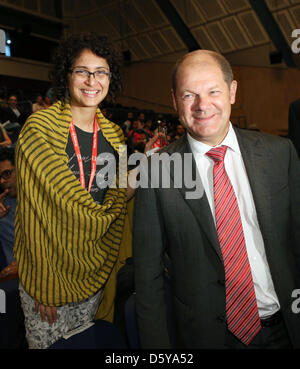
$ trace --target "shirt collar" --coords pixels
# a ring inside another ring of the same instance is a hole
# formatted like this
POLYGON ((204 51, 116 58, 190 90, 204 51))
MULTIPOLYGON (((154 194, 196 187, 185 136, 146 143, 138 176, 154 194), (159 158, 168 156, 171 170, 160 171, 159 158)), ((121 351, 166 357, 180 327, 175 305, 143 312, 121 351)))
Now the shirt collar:
MULTIPOLYGON (((239 154, 240 154, 240 150, 236 136, 235 132, 231 123, 230 121, 230 124, 228 132, 226 136, 222 142, 217 146, 225 145, 233 151, 239 154)), ((200 154, 205 155, 212 147, 206 144, 195 139, 188 133, 187 134, 187 138, 192 151, 195 154, 200 154)))

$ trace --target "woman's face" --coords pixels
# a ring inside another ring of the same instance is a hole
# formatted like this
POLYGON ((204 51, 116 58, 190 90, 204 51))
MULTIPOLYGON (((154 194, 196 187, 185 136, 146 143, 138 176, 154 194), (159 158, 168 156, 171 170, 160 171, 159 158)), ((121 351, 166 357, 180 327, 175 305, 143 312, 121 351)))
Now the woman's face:
POLYGON ((69 75, 69 86, 70 102, 72 106, 83 107, 97 107, 107 95, 109 89, 110 79, 109 72, 110 72, 108 63, 105 59, 96 55, 90 49, 84 49, 75 61, 71 69, 72 71, 69 75), (85 72, 97 72, 97 75, 89 74, 85 72))

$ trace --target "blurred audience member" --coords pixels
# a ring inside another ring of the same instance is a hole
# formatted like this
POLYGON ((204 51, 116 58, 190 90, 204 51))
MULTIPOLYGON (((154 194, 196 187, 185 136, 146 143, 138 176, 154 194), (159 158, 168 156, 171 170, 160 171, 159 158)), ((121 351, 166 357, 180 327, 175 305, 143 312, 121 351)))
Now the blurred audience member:
POLYGON ((145 113, 144 112, 140 112, 137 118, 137 121, 138 119, 141 123, 145 124, 145 113))
POLYGON ((52 105, 50 97, 46 94, 44 98, 44 104, 46 108, 50 107, 52 105))
POLYGON ((15 214, 17 190, 16 189, 16 179, 14 161, 14 148, 0 148, 0 184, 2 192, 0 195, 0 243, 2 259, 3 259, 0 266, 0 279, 6 277, 10 274, 17 274, 17 265, 13 258, 14 236, 14 230, 15 214))
POLYGON ((35 103, 33 103, 32 108, 32 112, 34 113, 39 110, 45 109, 47 107, 43 99, 43 96, 40 94, 39 94, 36 96, 35 103))
POLYGON ((134 118, 133 112, 131 111, 129 111, 127 115, 127 119, 126 120, 123 124, 123 128, 122 126, 125 136, 127 136, 128 135, 132 127, 133 122, 134 118))
POLYGON ((29 114, 23 111, 19 105, 18 104, 18 99, 16 95, 13 94, 9 96, 8 101, 8 106, 3 112, 3 123, 9 122, 14 123, 18 123, 22 126, 25 122, 29 114))
POLYGON ((150 119, 147 119, 144 127, 145 131, 147 132, 149 137, 152 138, 154 136, 153 123, 152 119, 148 118, 150 119))
POLYGON ((177 126, 175 138, 176 140, 180 138, 182 135, 183 137, 183 135, 185 131, 184 127, 180 124, 177 126))
POLYGON ((12 143, 12 142, 5 129, 1 123, 0 124, 0 147, 6 147, 11 145, 12 143))

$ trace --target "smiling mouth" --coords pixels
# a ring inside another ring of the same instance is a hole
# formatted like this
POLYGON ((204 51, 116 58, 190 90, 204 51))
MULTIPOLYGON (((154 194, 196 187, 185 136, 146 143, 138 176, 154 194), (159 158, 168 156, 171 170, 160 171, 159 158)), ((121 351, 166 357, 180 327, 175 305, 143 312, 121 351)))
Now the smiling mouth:
POLYGON ((100 91, 101 90, 81 90, 84 95, 89 97, 93 97, 92 98, 97 96, 100 91))
POLYGON ((214 114, 213 114, 209 116, 194 116, 194 119, 200 122, 204 122, 208 121, 214 117, 216 115, 214 114))

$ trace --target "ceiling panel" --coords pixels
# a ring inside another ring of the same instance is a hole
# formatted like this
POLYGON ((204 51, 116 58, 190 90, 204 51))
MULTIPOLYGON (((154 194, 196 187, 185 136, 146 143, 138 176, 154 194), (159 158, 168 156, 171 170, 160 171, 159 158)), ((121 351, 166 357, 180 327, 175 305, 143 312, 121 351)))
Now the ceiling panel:
POLYGON ((148 29, 149 29, 149 25, 147 21, 143 16, 141 12, 135 6, 133 2, 126 2, 124 7, 123 10, 124 17, 125 17, 130 25, 131 25, 135 32, 143 32, 148 29))
POLYGON ((171 47, 166 40, 162 34, 158 31, 155 31, 151 33, 151 37, 153 41, 162 54, 168 54, 172 52, 172 48, 171 47))
POLYGON ((210 32, 210 36, 214 39, 219 48, 222 53, 225 53, 232 52, 235 48, 231 40, 227 34, 221 22, 213 22, 206 25, 206 29, 210 32))
POLYGON ((165 25, 169 23, 168 22, 164 15, 156 4, 155 1, 151 0, 133 0, 133 1, 135 5, 140 11, 144 16, 147 19, 148 23, 152 25, 152 27, 160 27, 165 25))
POLYGON ((263 44, 270 41, 270 40, 266 32, 260 22, 258 18, 253 10, 251 10, 238 14, 238 17, 248 34, 254 45, 258 45, 263 44))
POLYGON ((147 50, 148 53, 152 56, 157 56, 161 53, 152 40, 146 33, 138 38, 140 43, 143 47, 143 48, 147 50))
POLYGON ((177 51, 185 49, 186 47, 173 28, 169 27, 165 29, 161 31, 161 32, 165 39, 171 47, 173 51, 177 51))
POLYGON ((99 11, 98 12, 91 15, 85 16, 78 19, 77 24, 76 30, 80 31, 83 29, 87 31, 90 31, 95 32, 100 34, 104 34, 108 35, 111 40, 115 40, 120 38, 120 34, 111 24, 107 19, 106 17, 102 17, 101 22, 98 21, 101 17, 101 15, 99 11))
POLYGON ((137 56, 138 60, 144 59, 148 59, 150 56, 150 55, 144 48, 138 40, 137 38, 133 37, 128 40, 128 43, 129 49, 133 51, 133 53, 137 56))
POLYGON ((104 34, 108 34, 111 39, 116 39, 120 38, 120 34, 117 29, 116 29, 112 26, 110 22, 109 23, 105 17, 102 17, 101 22, 99 22, 100 15, 98 13, 94 20, 91 16, 87 17, 87 23, 90 24, 95 24, 99 31, 104 34))
POLYGON ((300 4, 299 6, 292 7, 289 11, 292 16, 294 21, 296 25, 297 25, 299 26, 295 28, 300 28, 300 4))
MULTIPOLYGON (((11 9, 21 9, 26 14, 35 14, 45 19, 55 15, 55 4, 61 1, 63 9, 64 21, 69 26, 65 28, 66 33, 82 30, 103 33, 107 33, 121 51, 130 50, 133 62, 165 55, 170 56, 187 51, 186 41, 179 36, 182 32, 176 30, 171 15, 167 16, 160 8, 155 0, 0 0, 0 5, 4 4, 11 9)), ((183 22, 202 48, 215 50, 225 54, 231 54, 238 53, 247 48, 247 54, 252 49, 254 59, 258 45, 273 44, 259 18, 252 8, 249 0, 169 0, 183 22)), ((287 43, 291 43, 291 33, 293 29, 300 28, 300 0, 264 0, 285 37, 287 43)))
POLYGON ((271 11, 277 10, 281 9, 290 5, 289 0, 265 0, 266 2, 266 3, 271 11))
POLYGON ((196 3, 206 20, 214 20, 221 17, 225 16, 227 13, 225 8, 219 0, 201 0, 196 3))
POLYGON ((192 29, 192 33, 198 42, 200 46, 202 49, 213 50, 218 52, 220 51, 218 47, 211 37, 210 37, 208 32, 207 31, 204 26, 199 26, 199 27, 192 29))
POLYGON ((198 7, 195 0, 184 1, 180 0, 171 0, 172 3, 183 20, 188 27, 194 27, 192 26, 198 25, 205 22, 205 20, 198 7))
POLYGON ((222 0, 222 3, 229 13, 233 13, 238 12, 249 9, 251 7, 248 0, 222 0))
POLYGON ((252 44, 250 40, 239 21, 236 17, 232 16, 224 19, 222 22, 223 25, 230 37, 233 41, 236 48, 239 49, 247 48, 252 46, 252 44))
POLYGON ((292 39, 291 36, 293 29, 297 28, 296 27, 296 26, 291 15, 289 14, 288 10, 284 10, 273 14, 280 28, 288 43, 290 43, 292 39))
POLYGON ((120 11, 116 11, 117 9, 113 6, 111 6, 106 8, 102 11, 107 19, 116 30, 124 37, 134 33, 133 29, 126 18, 126 16, 122 13, 120 11))

